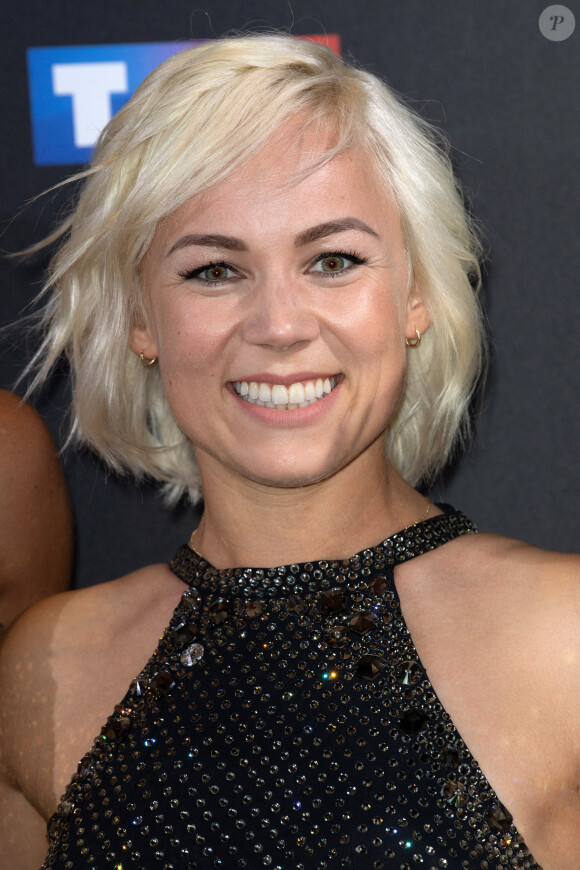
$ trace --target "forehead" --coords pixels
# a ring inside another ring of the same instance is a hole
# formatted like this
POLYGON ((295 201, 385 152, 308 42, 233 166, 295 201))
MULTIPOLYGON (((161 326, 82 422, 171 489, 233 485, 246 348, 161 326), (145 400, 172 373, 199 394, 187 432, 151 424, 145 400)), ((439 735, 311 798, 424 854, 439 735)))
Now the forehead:
POLYGON ((170 237, 192 224, 203 228, 230 232, 236 235, 258 230, 268 235, 286 231, 291 235, 319 223, 349 216, 384 227, 399 227, 400 221, 394 197, 384 178, 380 174, 372 157, 363 149, 347 149, 328 159, 328 142, 318 134, 310 132, 303 133, 290 128, 275 137, 253 158, 221 182, 208 190, 193 196, 160 224, 156 236, 170 237))

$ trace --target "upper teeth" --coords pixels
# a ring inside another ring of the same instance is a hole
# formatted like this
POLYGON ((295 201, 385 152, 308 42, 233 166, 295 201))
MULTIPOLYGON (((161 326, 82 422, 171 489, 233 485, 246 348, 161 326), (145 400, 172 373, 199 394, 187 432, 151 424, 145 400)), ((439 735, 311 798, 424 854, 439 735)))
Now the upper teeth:
POLYGON ((281 384, 273 384, 242 381, 233 383, 237 393, 245 400, 258 405, 290 410, 299 407, 304 407, 315 402, 332 391, 336 385, 337 377, 328 378, 302 382, 296 382, 287 387, 281 384))

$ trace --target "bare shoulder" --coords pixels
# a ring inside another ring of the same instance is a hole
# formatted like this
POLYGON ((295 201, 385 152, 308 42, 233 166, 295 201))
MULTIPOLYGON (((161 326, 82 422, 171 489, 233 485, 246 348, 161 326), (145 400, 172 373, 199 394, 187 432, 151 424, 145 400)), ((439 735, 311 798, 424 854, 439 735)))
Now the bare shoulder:
POLYGON ((74 592, 63 593, 44 600, 28 610, 5 636, 0 654, 0 773, 22 793, 44 818, 50 816, 78 761, 89 748, 116 703, 121 700, 131 681, 149 659, 185 588, 166 565, 154 565, 137 571, 118 580, 74 592))
MULTIPOLYGON (((14 393, 4 390, 0 390, 0 419, 20 427, 20 434, 25 435, 31 431, 31 425, 40 432, 48 434, 48 430, 39 414, 25 401, 20 397, 14 393)), ((10 431, 15 431, 11 424, 10 431)))
POLYGON ((43 661, 48 653, 52 659, 59 659, 63 653, 71 654, 81 649, 85 652, 93 651, 99 654, 105 647, 131 632, 141 634, 144 627, 143 622, 151 621, 153 627, 157 621, 155 615, 159 607, 171 602, 184 587, 166 565, 160 564, 140 569, 119 579, 78 590, 61 593, 50 597, 29 608, 3 639, 1 659, 19 658, 24 651, 43 661))
POLYGON ((39 414, 14 394, 0 390, 0 512, 2 519, 0 530, 0 621, 8 625, 28 606, 43 597, 68 588, 71 574, 73 534, 71 510, 64 476, 50 432, 39 414))
POLYGON ((424 576, 434 585, 444 584, 448 593, 452 587, 459 595, 463 593, 483 598, 515 594, 519 592, 534 596, 553 595, 558 588, 562 594, 580 594, 580 556, 544 550, 514 539, 485 533, 460 537, 406 565, 401 573, 415 579, 424 576))
POLYGON ((447 630, 457 643, 463 638, 466 646, 480 653, 490 644, 502 642, 505 650, 512 648, 521 654, 527 643, 547 655, 546 661, 553 661, 555 655, 563 655, 562 646, 572 644, 579 650, 575 659, 580 670, 580 556, 546 551, 516 540, 489 534, 478 534, 461 537, 401 567, 397 581, 402 601, 412 607, 427 620, 436 612, 442 632, 447 630))
POLYGON ((486 619, 503 632, 517 637, 520 648, 527 645, 540 652, 546 668, 554 662, 557 668, 565 661, 576 670, 575 687, 580 679, 580 556, 543 550, 519 541, 493 535, 481 534, 461 542, 456 554, 450 553, 452 579, 456 588, 460 587, 461 577, 466 578, 472 602, 477 603, 478 619, 486 619))
POLYGON ((479 562, 483 570, 487 566, 495 568, 531 570, 539 576, 545 572, 571 576, 570 572, 578 572, 580 568, 580 555, 561 553, 542 549, 521 541, 499 535, 484 533, 464 536, 452 542, 462 548, 461 557, 479 562))
POLYGON ((0 389, 0 438, 5 459, 1 466, 2 474, 8 476, 22 473, 24 463, 31 476, 46 474, 46 470, 58 465, 56 458, 56 449, 51 435, 47 426, 38 412, 18 396, 0 389))

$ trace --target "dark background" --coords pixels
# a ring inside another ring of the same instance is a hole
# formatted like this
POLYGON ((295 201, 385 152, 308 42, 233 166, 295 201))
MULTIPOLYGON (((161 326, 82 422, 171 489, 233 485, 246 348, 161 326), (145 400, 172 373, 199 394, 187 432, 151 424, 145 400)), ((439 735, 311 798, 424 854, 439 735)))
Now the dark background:
MULTIPOLYGON (((65 198, 56 194, 21 209, 26 202, 77 168, 33 166, 26 67, 26 47, 160 41, 218 37, 233 29, 284 28, 296 34, 338 32, 344 55, 379 74, 451 138, 455 164, 486 239, 489 251, 483 300, 491 331, 491 370, 472 448, 433 489, 433 498, 448 500, 467 511, 483 530, 499 532, 559 551, 577 549, 580 512, 578 506, 579 379, 577 361, 580 339, 577 296, 580 266, 578 181, 580 65, 580 0, 567 0, 578 24, 566 41, 551 41, 541 34, 537 19, 549 3, 530 0, 332 0, 208 1, 201 7, 186 0, 101 0, 97 3, 29 0, 6 7, 3 14, 0 59, 3 126, 0 137, 2 251, 15 251, 43 237, 65 206, 65 198)), ((69 450, 63 459, 75 510, 77 538, 77 586, 109 579, 150 562, 167 560, 174 548, 188 537, 200 514, 187 506, 171 511, 164 508, 154 487, 137 487, 107 474, 95 458, 69 450)), ((0 261, 0 325, 17 319, 39 288, 45 262, 37 257, 27 264, 0 261)), ((19 333, 0 337, 0 386, 11 387, 32 345, 19 333)), ((66 376, 61 373, 50 389, 34 400, 59 443, 63 443, 66 376)))

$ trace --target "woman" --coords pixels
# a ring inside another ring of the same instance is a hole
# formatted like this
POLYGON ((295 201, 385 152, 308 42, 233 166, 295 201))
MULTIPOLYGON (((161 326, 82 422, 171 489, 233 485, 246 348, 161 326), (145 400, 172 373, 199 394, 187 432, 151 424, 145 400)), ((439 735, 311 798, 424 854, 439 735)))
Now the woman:
POLYGON ((49 822, 50 848, 43 867, 281 867, 573 868, 578 864, 578 560, 481 533, 459 511, 432 505, 412 487, 444 465, 461 429, 482 362, 482 320, 473 293, 479 252, 445 155, 431 132, 374 77, 353 69, 322 47, 280 36, 223 40, 175 56, 155 71, 105 130, 51 274, 40 378, 64 351, 72 362, 76 432, 115 468, 162 480, 170 498, 204 494, 202 525, 168 565, 154 565, 112 583, 53 598, 29 613, 8 637, 3 652, 3 835, 12 868, 36 867, 44 858, 44 825, 49 822))

